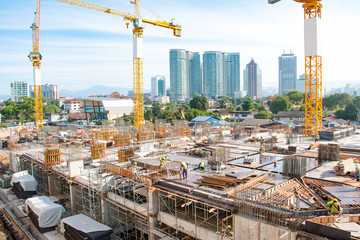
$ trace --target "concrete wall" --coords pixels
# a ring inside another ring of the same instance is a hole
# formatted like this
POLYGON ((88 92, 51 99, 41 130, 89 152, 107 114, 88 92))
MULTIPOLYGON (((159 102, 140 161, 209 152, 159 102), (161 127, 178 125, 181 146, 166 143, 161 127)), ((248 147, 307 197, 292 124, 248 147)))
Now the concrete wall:
MULTIPOLYGON (((215 240, 229 240, 227 239, 229 238, 225 237, 222 238, 221 234, 202 227, 197 226, 194 224, 188 221, 178 218, 176 218, 172 215, 167 213, 161 212, 159 212, 158 219, 160 221, 164 223, 173 228, 190 235, 193 236, 197 237, 198 239, 215 240)), ((238 238, 233 238, 236 239, 238 238)))
POLYGON ((242 216, 237 215, 235 216, 234 233, 234 239, 243 240, 252 240, 256 239, 261 240, 275 239, 288 240, 296 240, 296 233, 292 232, 288 229, 277 226, 274 226, 266 223, 262 223, 242 216))

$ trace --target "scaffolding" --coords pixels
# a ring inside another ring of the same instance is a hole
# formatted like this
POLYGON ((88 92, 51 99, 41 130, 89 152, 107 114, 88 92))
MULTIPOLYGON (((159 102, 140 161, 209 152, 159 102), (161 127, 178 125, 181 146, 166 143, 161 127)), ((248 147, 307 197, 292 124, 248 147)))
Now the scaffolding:
MULTIPOLYGON (((175 219, 183 219, 195 225, 195 235, 193 236, 189 235, 183 227, 179 225, 177 220, 171 227, 173 232, 185 234, 184 239, 198 238, 198 228, 204 228, 211 231, 232 237, 234 233, 229 229, 233 229, 233 221, 230 216, 232 215, 231 210, 229 210, 219 206, 210 204, 193 199, 160 189, 158 189, 159 193, 158 196, 159 208, 159 212, 171 215, 175 219), (227 226, 225 230, 224 225, 227 226)), ((167 233, 169 223, 163 227, 162 224, 161 213, 160 215, 157 230, 164 233, 167 233)))
POLYGON ((157 139, 161 139, 170 137, 172 131, 171 130, 169 125, 167 124, 165 119, 157 119, 156 118, 154 127, 155 137, 157 139))
POLYGON ((213 147, 209 148, 210 152, 211 152, 208 156, 208 165, 213 171, 220 172, 222 168, 223 168, 227 165, 227 161, 229 158, 230 149, 229 148, 219 147, 213 147))
POLYGON ((201 142, 205 140, 207 141, 210 137, 210 132, 211 134, 210 128, 211 130, 211 125, 210 123, 202 122, 195 122, 194 130, 195 132, 195 141, 197 142, 201 142))

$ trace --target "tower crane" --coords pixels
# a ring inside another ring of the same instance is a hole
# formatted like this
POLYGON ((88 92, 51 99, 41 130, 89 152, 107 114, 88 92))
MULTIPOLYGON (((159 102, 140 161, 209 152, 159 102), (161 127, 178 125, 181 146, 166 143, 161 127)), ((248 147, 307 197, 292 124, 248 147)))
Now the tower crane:
MULTIPOLYGON (((304 12, 304 19, 305 61, 305 134, 308 136, 312 136, 322 129, 322 58, 320 50, 320 45, 318 33, 322 12, 322 7, 321 0, 293 0, 296 2, 303 4, 304 12)), ((273 4, 281 0, 268 0, 268 4, 273 4)))
POLYGON ((40 0, 37 0, 37 6, 35 14, 35 21, 30 27, 32 30, 32 52, 28 56, 33 65, 34 90, 35 113, 35 121, 36 131, 43 127, 43 114, 41 80, 41 62, 42 56, 39 52, 39 37, 40 15, 40 0))
POLYGON ((58 1, 94 10, 118 16, 122 17, 126 22, 126 26, 128 27, 130 21, 133 26, 133 88, 134 110, 134 129, 139 130, 144 121, 143 87, 143 33, 144 23, 173 30, 173 35, 177 37, 181 37, 181 26, 173 23, 173 20, 169 22, 157 20, 152 20, 141 18, 139 6, 140 0, 130 0, 130 4, 131 3, 135 5, 135 10, 133 15, 129 13, 90 3, 80 0, 56 0, 58 1))

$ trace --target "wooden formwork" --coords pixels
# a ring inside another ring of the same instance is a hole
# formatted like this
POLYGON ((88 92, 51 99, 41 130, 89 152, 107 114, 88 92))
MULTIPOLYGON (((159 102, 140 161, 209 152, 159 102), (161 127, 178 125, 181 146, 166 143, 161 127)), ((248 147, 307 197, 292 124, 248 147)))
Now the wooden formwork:
POLYGON ((91 157, 94 159, 98 159, 107 157, 106 156, 106 144, 104 143, 96 143, 92 145, 91 146, 91 157))
POLYGON ((62 162, 62 153, 60 148, 56 147, 54 148, 46 148, 45 151, 45 166, 48 167, 54 166, 56 165, 60 165, 62 162))
POLYGON ((134 150, 135 149, 129 148, 127 149, 120 149, 118 152, 118 158, 119 162, 125 162, 129 161, 129 158, 135 155, 134 150))

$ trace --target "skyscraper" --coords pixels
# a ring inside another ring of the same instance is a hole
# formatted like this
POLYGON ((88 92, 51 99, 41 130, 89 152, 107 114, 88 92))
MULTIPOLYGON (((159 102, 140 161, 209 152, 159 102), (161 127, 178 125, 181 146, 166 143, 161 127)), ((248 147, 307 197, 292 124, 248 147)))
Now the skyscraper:
POLYGON ((279 94, 285 95, 288 91, 297 89, 297 58, 293 53, 287 54, 283 53, 279 58, 279 94))
POLYGON ((244 71, 244 90, 247 91, 248 96, 252 97, 253 98, 261 98, 262 96, 262 73, 260 69, 258 64, 254 62, 253 58, 246 66, 246 68, 244 71))
POLYGON ((157 96, 165 96, 166 94, 166 88, 165 81, 165 77, 160 75, 158 75, 151 78, 151 97, 153 98, 157 96))
POLYGON ((226 95, 231 97, 235 97, 235 93, 240 91, 240 53, 224 53, 225 59, 225 83, 226 95))
MULTIPOLYGON (((42 97, 48 98, 51 99, 59 99, 59 90, 58 85, 48 84, 44 84, 46 85, 42 85, 42 97)), ((34 97, 34 86, 32 85, 29 86, 30 96, 33 97, 34 97)))
POLYGON ((297 80, 297 88, 295 88, 299 91, 304 93, 305 91, 305 74, 302 74, 302 76, 301 74, 297 80))
POLYGON ((170 99, 173 101, 183 101, 189 98, 189 73, 188 54, 185 50, 179 49, 171 49, 170 52, 170 99))
POLYGON ((203 53, 203 87, 204 95, 208 97, 214 97, 223 96, 225 93, 224 69, 224 55, 222 52, 214 51, 208 51, 203 53))
POLYGON ((27 82, 23 81, 14 81, 10 83, 11 91, 11 101, 18 102, 23 100, 19 98, 22 96, 24 96, 28 97, 29 95, 29 88, 27 82))
POLYGON ((189 74, 189 97, 192 98, 194 97, 195 93, 202 94, 203 90, 202 89, 202 74, 201 67, 200 54, 197 52, 186 52, 188 53, 189 67, 189 71, 188 76, 189 74))

